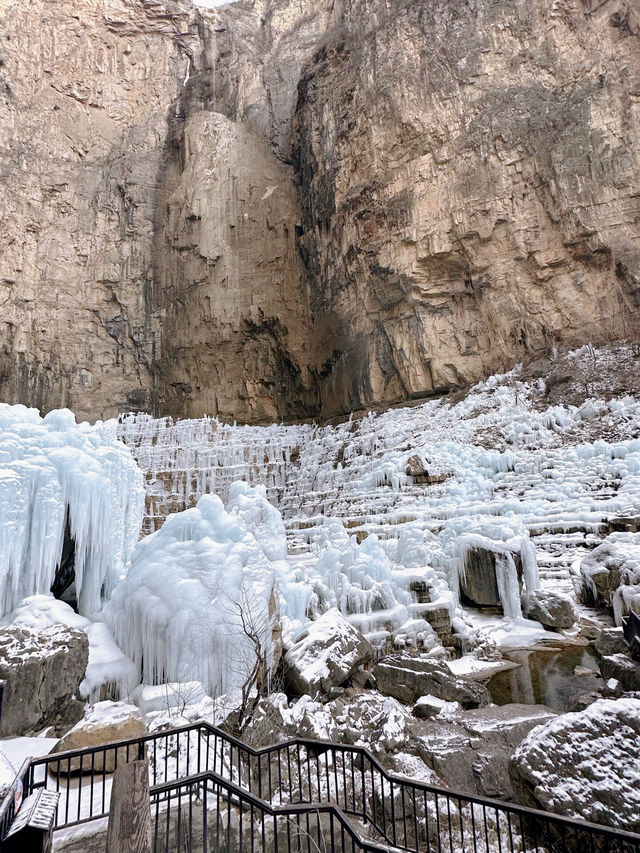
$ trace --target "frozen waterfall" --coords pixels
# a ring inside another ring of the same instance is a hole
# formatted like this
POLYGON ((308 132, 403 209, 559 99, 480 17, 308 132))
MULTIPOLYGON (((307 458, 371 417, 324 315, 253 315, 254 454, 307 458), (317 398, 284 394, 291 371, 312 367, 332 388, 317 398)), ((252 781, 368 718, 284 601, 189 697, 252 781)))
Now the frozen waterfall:
POLYGON ((143 476, 126 447, 116 439, 112 425, 77 423, 70 410, 54 410, 42 418, 36 409, 0 404, 0 604, 3 616, 13 610, 25 597, 50 591, 61 558, 67 521, 75 544, 75 580, 79 611, 88 615, 98 610, 111 591, 123 570, 138 537, 144 510, 143 476))

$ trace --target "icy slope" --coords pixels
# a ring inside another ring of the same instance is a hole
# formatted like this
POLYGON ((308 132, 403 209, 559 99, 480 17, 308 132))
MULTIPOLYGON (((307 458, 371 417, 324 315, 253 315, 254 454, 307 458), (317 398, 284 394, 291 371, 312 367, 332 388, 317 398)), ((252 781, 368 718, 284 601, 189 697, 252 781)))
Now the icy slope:
POLYGON ((147 530, 158 526, 166 512, 192 505, 202 493, 213 492, 226 499, 231 482, 240 479, 265 485, 268 497, 280 509, 288 529, 290 577, 298 586, 297 618, 337 606, 368 632, 431 643, 424 618, 434 606, 456 608, 467 548, 481 545, 495 552, 504 611, 513 620, 520 620, 520 601, 513 559, 520 558, 529 589, 538 585, 538 567, 543 581, 571 589, 572 564, 597 544, 608 518, 640 513, 640 405, 635 397, 610 397, 605 389, 619 385, 619 377, 635 364, 632 349, 619 347, 613 354, 587 347, 551 364, 551 374, 565 371, 573 380, 553 388, 585 387, 603 395, 570 404, 542 378, 526 378, 519 368, 481 383, 460 401, 447 398, 355 418, 334 426, 299 425, 295 426, 236 427, 208 419, 175 422, 138 415, 123 417, 117 433, 132 450, 147 479, 147 530))
POLYGON ((138 537, 144 508, 143 477, 127 449, 115 438, 113 426, 77 424, 70 410, 56 410, 41 418, 36 409, 0 404, 0 608, 3 615, 9 612, 25 597, 50 590, 62 552, 67 514, 71 533, 75 540, 76 587, 80 612, 87 615, 99 609, 102 600, 108 597, 124 566, 138 537))

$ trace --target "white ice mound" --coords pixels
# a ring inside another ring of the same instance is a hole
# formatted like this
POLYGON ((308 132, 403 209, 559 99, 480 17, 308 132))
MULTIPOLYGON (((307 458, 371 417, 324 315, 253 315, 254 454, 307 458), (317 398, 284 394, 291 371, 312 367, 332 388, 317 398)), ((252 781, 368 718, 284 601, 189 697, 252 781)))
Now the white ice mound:
POLYGON ((74 414, 66 409, 52 411, 42 419, 37 409, 0 404, 0 607, 2 615, 11 611, 25 597, 50 591, 62 553, 67 516, 75 547, 76 587, 79 611, 87 615, 99 609, 102 599, 108 598, 137 540, 144 512, 143 476, 127 448, 115 438, 114 428, 101 424, 76 424, 74 414))
MULTIPOLYGON (((140 541, 134 550, 127 576, 117 587, 104 609, 104 616, 122 649, 138 665, 144 683, 200 681, 212 698, 239 688, 246 682, 256 660, 255 638, 266 656, 266 670, 270 671, 273 661, 272 619, 274 615, 274 569, 264 550, 238 514, 226 512, 218 496, 203 495, 196 507, 169 516, 160 530, 140 541)), ((263 490, 253 492, 258 509, 263 499, 263 490)), ((247 504, 251 502, 251 489, 242 493, 247 504)))

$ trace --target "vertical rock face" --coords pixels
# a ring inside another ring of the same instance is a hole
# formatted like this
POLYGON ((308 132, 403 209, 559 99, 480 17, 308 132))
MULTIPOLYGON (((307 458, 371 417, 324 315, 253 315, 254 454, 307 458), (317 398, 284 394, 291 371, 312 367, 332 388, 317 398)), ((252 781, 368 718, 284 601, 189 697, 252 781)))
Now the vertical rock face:
POLYGON ((137 408, 182 415, 213 414, 250 421, 301 417, 424 396, 474 379, 552 344, 594 342, 638 334, 640 146, 640 19, 629 0, 250 0, 205 12, 182 0, 0 0, 0 270, 0 399, 48 408, 65 404, 90 420, 137 408))
POLYGON ((278 419, 284 413, 300 418, 314 413, 313 378, 307 366, 311 357, 309 302, 296 243, 295 224, 299 219, 291 169, 276 159, 270 148, 245 125, 234 123, 219 113, 201 110, 190 115, 181 131, 181 170, 166 203, 166 217, 158 234, 156 275, 165 304, 161 370, 165 397, 171 411, 187 416, 198 416, 204 411, 246 421, 278 419))
POLYGON ((0 225, 0 396, 4 401, 29 403, 45 409, 66 405, 90 420, 150 404, 153 390, 152 368, 158 328, 153 302, 152 250, 158 173, 163 170, 169 110, 181 87, 196 41, 196 25, 185 3, 172 2, 128 2, 124 0, 32 0, 4 0, 0 5, 0 173, 0 203, 3 213, 0 225))
POLYGON ((506 366, 524 354, 560 342, 571 344, 637 334, 640 261, 638 236, 640 43, 632 4, 613 2, 583 4, 576 0, 503 2, 346 0, 342 26, 316 52, 301 81, 294 128, 294 152, 304 213, 302 245, 314 285, 315 326, 326 333, 318 354, 324 365, 323 405, 327 412, 419 396, 480 377, 484 372, 506 366))

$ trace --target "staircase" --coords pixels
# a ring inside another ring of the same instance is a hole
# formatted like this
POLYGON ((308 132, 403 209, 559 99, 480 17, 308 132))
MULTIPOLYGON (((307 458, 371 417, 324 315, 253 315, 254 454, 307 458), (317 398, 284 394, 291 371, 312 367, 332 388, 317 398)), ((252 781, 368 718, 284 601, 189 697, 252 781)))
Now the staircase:
MULTIPOLYGON (((372 851, 395 850, 416 853, 575 853, 587 852, 640 853, 640 836, 507 803, 436 788, 391 774, 364 748, 304 739, 294 740, 256 750, 213 726, 203 722, 130 740, 72 752, 53 754, 26 764, 19 777, 25 796, 41 788, 59 793, 55 831, 97 822, 108 814, 113 767, 146 756, 150 765, 150 791, 154 833, 154 853, 208 853, 212 851, 239 851, 293 853, 320 851, 372 851)), ((0 805, 0 825, 3 840, 13 819, 14 794, 11 790, 0 805)))

